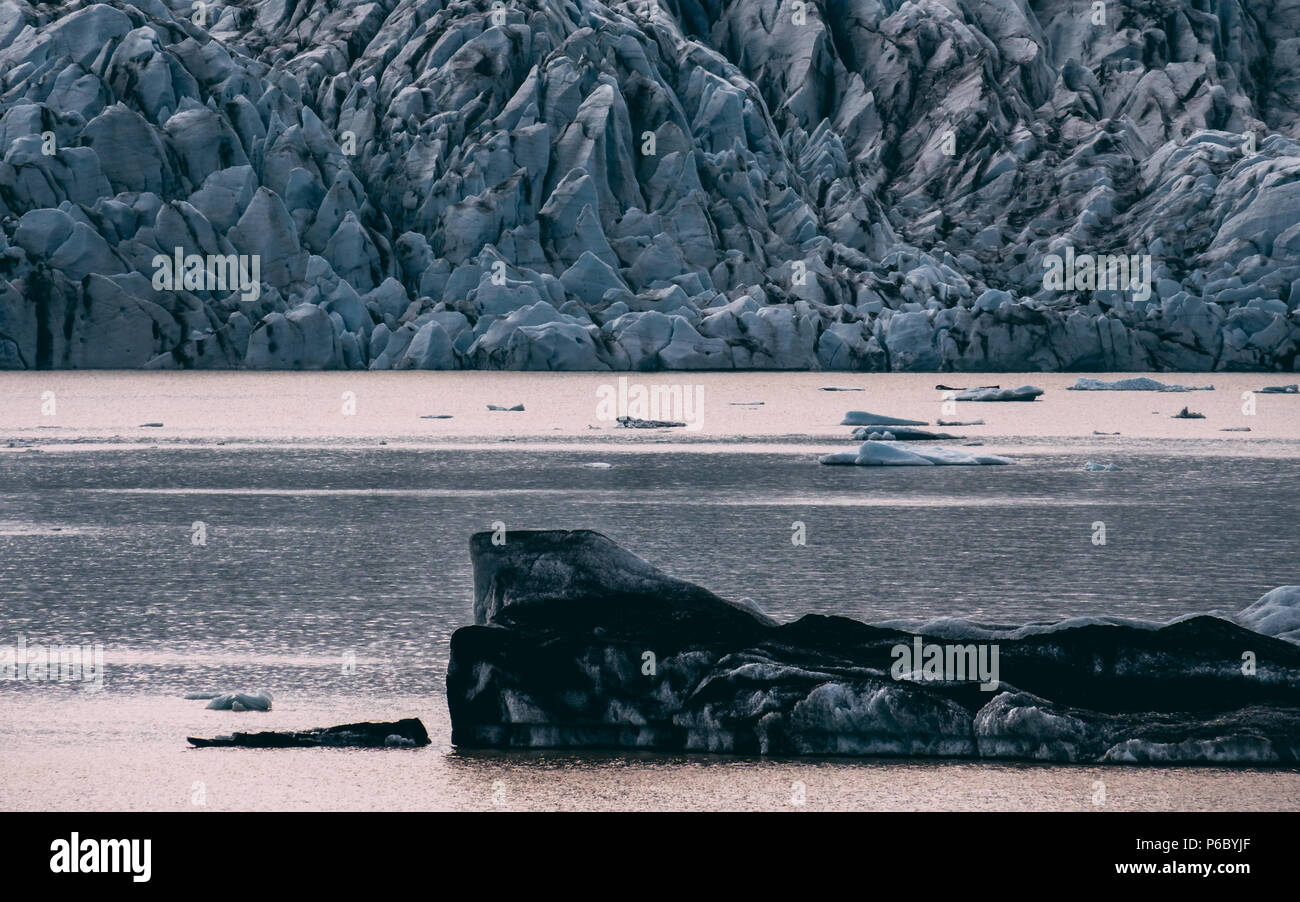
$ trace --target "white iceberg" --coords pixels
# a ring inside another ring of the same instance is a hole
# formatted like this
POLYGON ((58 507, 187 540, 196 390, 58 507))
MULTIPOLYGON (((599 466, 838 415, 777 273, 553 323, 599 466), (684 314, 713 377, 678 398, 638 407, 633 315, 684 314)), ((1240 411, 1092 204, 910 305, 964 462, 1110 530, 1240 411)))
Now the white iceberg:
POLYGON ((1300 643, 1300 585, 1284 585, 1271 590, 1254 603, 1236 615, 1235 619, 1238 624, 1261 634, 1293 642, 1300 643))
POLYGON ((1086 471, 1094 472, 1099 471, 1117 471, 1123 469, 1114 463, 1099 463, 1092 461, 1088 461, 1083 468, 1086 471))
POLYGON ((273 698, 271 692, 265 689, 256 689, 250 692, 240 692, 226 693, 217 696, 205 707, 210 710, 250 711, 267 711, 271 710, 273 698))
POLYGON ((952 400, 985 402, 1000 401, 1027 401, 1031 402, 1044 393, 1043 389, 1029 385, 1025 385, 1015 388, 977 388, 964 390, 956 394, 952 400))
POLYGON ((893 417, 861 411, 851 410, 846 413, 840 425, 847 426, 872 426, 877 425, 896 426, 924 426, 929 425, 927 421, 920 421, 893 417))
POLYGON ((1186 386, 1178 384, 1166 384, 1148 377, 1136 377, 1107 382, 1103 380, 1089 377, 1080 377, 1075 384, 1067 389, 1073 391, 1145 391, 1168 392, 1209 391, 1214 390, 1214 385, 1200 386, 1186 386))
POLYGON ((905 448, 892 443, 869 440, 863 443, 856 453, 842 452, 825 455, 818 459, 820 463, 828 465, 879 466, 938 466, 1005 465, 1015 463, 1011 459, 993 455, 979 455, 956 450, 932 447, 914 448, 905 448))

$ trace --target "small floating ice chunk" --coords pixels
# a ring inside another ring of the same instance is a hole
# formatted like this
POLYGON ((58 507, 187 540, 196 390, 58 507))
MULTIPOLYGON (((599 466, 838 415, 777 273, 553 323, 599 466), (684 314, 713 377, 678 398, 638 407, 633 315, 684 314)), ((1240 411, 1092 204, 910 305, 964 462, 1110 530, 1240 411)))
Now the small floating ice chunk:
POLYGON ((257 711, 267 711, 271 710, 273 698, 271 692, 265 689, 256 689, 250 692, 235 692, 218 695, 206 706, 208 710, 257 711))
POLYGON ((149 422, 140 425, 140 428, 160 428, 165 425, 161 422, 149 422))
POLYGON ((523 403, 511 407, 507 407, 498 405, 488 404, 486 408, 490 411, 521 412, 525 410, 523 403))
POLYGON ((950 420, 940 419, 936 421, 939 426, 951 427, 958 426, 966 426, 985 425, 985 420, 981 419, 967 420, 950 420))
POLYGON ((205 692, 194 692, 185 694, 182 699, 189 700, 209 700, 219 697, 222 693, 214 691, 207 691, 205 692))
POLYGON ((847 426, 871 426, 875 425, 900 426, 924 426, 929 425, 927 421, 920 421, 893 417, 861 411, 852 410, 846 413, 840 425, 847 426))
POLYGON ((1240 427, 1225 427, 1220 429, 1219 431, 1226 432, 1250 432, 1252 431, 1251 427, 1242 426, 1240 427))
POLYGON ((1108 432, 1093 430, 1092 434, 1100 436, 1117 436, 1121 434, 1120 432, 1108 432))
POLYGON ((686 422, 652 420, 637 418, 629 416, 620 416, 616 418, 618 426, 626 428, 638 428, 643 429, 677 427, 686 427, 686 422))
POLYGON ((588 462, 581 465, 586 468, 599 469, 608 469, 612 467, 611 463, 603 462, 588 462))
POLYGON ((823 386, 819 390, 830 392, 841 392, 862 391, 866 390, 860 387, 838 386, 823 386))
POLYGON ((990 387, 969 389, 959 392, 953 399, 959 401, 970 401, 987 402, 1000 401, 1009 402, 1014 401, 1031 402, 1044 393, 1043 389, 1029 385, 1014 388, 1003 389, 990 387))
POLYGON ((453 418, 452 415, 439 414, 437 415, 421 415, 420 418, 423 419, 448 419, 453 418))
POLYGON ((889 427, 857 427, 852 432, 853 437, 858 440, 905 441, 925 441, 951 439, 955 440, 956 436, 944 433, 939 433, 913 427, 899 426, 889 427))
POLYGON ((1204 415, 1200 413, 1191 411, 1185 406, 1180 412, 1172 416, 1172 418, 1185 419, 1205 419, 1204 415))
POLYGON ((1094 472, 1105 471, 1115 471, 1123 469, 1114 463, 1100 463, 1092 461, 1087 461, 1083 468, 1086 471, 1094 472))
POLYGON ((1107 382, 1100 379, 1088 377, 1080 377, 1075 384, 1067 389, 1073 391, 1144 391, 1167 392, 1213 391, 1214 385, 1198 386, 1188 386, 1177 384, 1167 384, 1148 377, 1136 377, 1107 382))
POLYGON ((732 406, 762 406, 766 403, 762 401, 742 401, 738 402, 728 402, 732 406))
POLYGON ((897 444, 870 440, 863 443, 856 455, 843 452, 821 456, 819 463, 830 465, 883 466, 925 466, 948 465, 964 466, 979 465, 1007 465, 1015 462, 1007 458, 991 455, 981 455, 937 447, 905 448, 897 444))
POLYGON ((1281 393, 1292 394, 1300 394, 1300 384, 1288 384, 1290 385, 1272 386, 1267 386, 1258 390, 1257 393, 1262 393, 1277 394, 1281 393))

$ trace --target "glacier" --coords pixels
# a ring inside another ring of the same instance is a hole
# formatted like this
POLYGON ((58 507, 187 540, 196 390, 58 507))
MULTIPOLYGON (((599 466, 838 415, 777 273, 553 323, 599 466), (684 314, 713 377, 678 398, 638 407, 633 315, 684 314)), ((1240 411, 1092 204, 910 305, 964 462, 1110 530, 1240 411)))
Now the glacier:
POLYGON ((0 1, 0 369, 99 368, 996 371, 1300 371, 1300 8, 1275 0, 1107 2, 1101 12, 1066 0, 824 0, 800 5, 780 0, 288 0, 193 3, 189 0, 0 1), (203 271, 159 281, 156 258, 259 259, 256 290, 224 290, 203 271), (1070 279, 1050 281, 1044 270, 1069 259, 1070 279), (1106 260, 1142 282, 1107 277, 1106 260))

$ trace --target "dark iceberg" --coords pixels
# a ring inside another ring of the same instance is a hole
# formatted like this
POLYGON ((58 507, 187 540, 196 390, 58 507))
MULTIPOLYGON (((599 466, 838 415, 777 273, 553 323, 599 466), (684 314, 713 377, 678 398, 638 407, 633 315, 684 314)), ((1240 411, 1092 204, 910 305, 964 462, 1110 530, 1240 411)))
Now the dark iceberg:
POLYGON ((199 748, 212 747, 279 748, 317 747, 409 748, 430 745, 430 740, 425 727, 418 718, 406 718, 395 722, 363 722, 302 731, 281 731, 241 732, 210 738, 188 737, 190 743, 199 748))
MULTIPOLYGON (((1117 621, 1079 621, 1008 629, 948 621, 919 634, 834 616, 808 615, 790 623, 777 624, 750 604, 727 601, 700 587, 668 576, 597 532, 511 531, 504 545, 493 545, 491 532, 475 534, 470 542, 475 578, 474 623, 453 633, 447 683, 453 743, 462 748, 612 748, 770 755, 932 756, 1107 763, 1295 763, 1300 760, 1300 646, 1216 616, 1194 616, 1163 624, 1117 621), (932 646, 996 648, 996 676, 957 678, 897 667, 899 650, 932 646)), ((1294 636, 1300 590, 1277 589, 1239 615, 1242 622, 1294 636)))
POLYGON ((504 369, 579 370, 805 369, 910 371, 1295 370, 1300 367, 1300 10, 1244 0, 879 2, 756 0, 300 0, 193 3, 189 0, 7 0, 0 12, 0 368, 504 369))

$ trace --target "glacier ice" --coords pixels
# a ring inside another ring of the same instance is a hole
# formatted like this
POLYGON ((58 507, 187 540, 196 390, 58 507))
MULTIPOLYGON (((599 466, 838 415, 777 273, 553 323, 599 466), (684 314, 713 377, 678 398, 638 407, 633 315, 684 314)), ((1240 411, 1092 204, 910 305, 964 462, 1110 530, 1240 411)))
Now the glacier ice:
POLYGON ((808 6, 802 18, 774 0, 603 0, 449 4, 439 0, 325 0, 202 7, 180 0, 7 0, 0 20, 0 369, 89 368, 1011 371, 1300 371, 1300 60, 1292 51, 1300 13, 1286 6, 1262 15, 1246 1, 1112 4, 1107 26, 1093 26, 1068 2, 808 6), (151 260, 179 249, 209 259, 256 254, 261 263, 256 298, 202 284, 156 289, 151 260), (1059 256, 1147 260, 1144 283, 1048 285, 1043 263, 1059 256))

